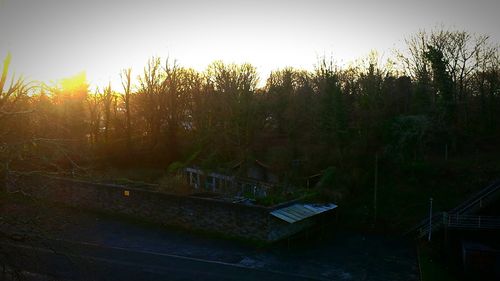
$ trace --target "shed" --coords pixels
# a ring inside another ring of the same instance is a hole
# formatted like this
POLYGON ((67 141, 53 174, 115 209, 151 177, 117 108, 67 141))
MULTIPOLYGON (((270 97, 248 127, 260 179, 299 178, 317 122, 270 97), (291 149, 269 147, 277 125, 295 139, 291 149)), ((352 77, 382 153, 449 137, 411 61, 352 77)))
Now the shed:
POLYGON ((306 219, 331 210, 337 208, 337 205, 330 203, 325 204, 296 204, 286 207, 274 210, 270 214, 275 217, 292 224, 306 219))
POLYGON ((240 177, 244 177, 249 179, 258 181, 262 182, 275 183, 279 183, 279 177, 274 170, 274 169, 258 160, 252 161, 241 161, 234 165, 232 168, 240 177))

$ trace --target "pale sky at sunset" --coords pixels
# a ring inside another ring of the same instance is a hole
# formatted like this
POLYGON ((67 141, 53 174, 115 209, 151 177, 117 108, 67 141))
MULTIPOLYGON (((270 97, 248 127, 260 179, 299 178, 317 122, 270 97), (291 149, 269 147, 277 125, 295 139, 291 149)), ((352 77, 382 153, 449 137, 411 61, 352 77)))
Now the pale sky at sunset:
POLYGON ((392 49, 402 47, 404 38, 421 30, 441 26, 490 35, 493 42, 500 42, 500 0, 431 0, 409 1, 403 0, 381 1, 294 1, 252 0, 198 1, 190 0, 168 1, 131 1, 15 0, 0 0, 0 56, 2 60, 9 51, 13 54, 12 69, 27 76, 31 80, 56 80, 85 70, 90 83, 101 86, 111 80, 117 88, 120 69, 132 66, 135 77, 151 56, 171 57, 182 65, 202 70, 212 61, 220 59, 226 62, 249 62, 256 66, 263 81, 270 70, 287 66, 311 69, 319 56, 332 55, 338 62, 343 63, 367 55, 372 48, 383 54, 390 54, 392 49))

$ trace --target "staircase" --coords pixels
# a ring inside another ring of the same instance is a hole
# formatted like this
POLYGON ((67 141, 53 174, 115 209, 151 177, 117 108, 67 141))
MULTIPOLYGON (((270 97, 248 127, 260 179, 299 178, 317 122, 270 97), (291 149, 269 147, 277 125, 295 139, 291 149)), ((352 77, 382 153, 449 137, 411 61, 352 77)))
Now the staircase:
POLYGON ((453 209, 449 213, 451 214, 462 215, 474 213, 484 206, 488 204, 496 198, 496 196, 500 195, 499 191, 500 189, 500 179, 498 179, 465 201, 453 209))
POLYGON ((444 226, 452 228, 483 229, 500 229, 500 217, 484 216, 480 216, 472 215, 484 206, 486 206, 495 200, 500 194, 500 179, 498 179, 466 200, 462 203, 448 212, 438 212, 433 214, 431 218, 426 218, 404 234, 409 235, 413 235, 419 238, 427 236, 431 230, 433 232, 444 226))
POLYGON ((450 228, 475 229, 500 229, 500 217, 494 216, 488 216, 466 215, 460 215, 457 214, 453 215, 446 215, 444 223, 445 225, 450 228))

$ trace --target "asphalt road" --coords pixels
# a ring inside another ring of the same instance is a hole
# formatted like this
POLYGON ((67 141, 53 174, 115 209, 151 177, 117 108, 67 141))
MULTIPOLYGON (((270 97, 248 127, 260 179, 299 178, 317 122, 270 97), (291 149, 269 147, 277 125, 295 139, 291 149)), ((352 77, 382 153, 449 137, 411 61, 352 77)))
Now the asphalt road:
MULTIPOLYGON (((45 281, 50 280, 260 280, 336 280, 340 281, 363 280, 380 280, 407 281, 418 280, 418 273, 413 243, 394 236, 345 232, 334 229, 320 236, 311 236, 307 239, 291 241, 290 246, 285 243, 262 247, 236 241, 215 238, 167 228, 72 209, 48 207, 43 209, 35 209, 29 204, 24 211, 16 211, 16 220, 27 218, 25 222, 13 225, 8 229, 3 225, 2 232, 13 231, 31 235, 38 230, 36 236, 22 240, 0 239, 0 264, 7 264, 24 271, 25 280, 45 281)), ((15 209, 5 204, 2 215, 13 214, 15 209)), ((0 281, 4 277, 0 271, 0 281)))
POLYGON ((106 247, 85 243, 78 243, 53 240, 27 244, 23 243, 2 243, 2 248, 16 254, 10 262, 23 269, 27 276, 34 280, 124 280, 243 280, 330 280, 325 278, 320 278, 284 272, 257 269, 239 265, 160 253, 141 251, 113 247, 106 247))

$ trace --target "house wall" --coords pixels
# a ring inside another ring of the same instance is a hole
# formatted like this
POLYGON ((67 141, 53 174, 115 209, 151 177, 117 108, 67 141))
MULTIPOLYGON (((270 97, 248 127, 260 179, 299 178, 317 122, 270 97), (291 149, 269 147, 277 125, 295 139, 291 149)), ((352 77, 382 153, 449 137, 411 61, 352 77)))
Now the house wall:
POLYGON ((246 176, 249 178, 260 181, 265 181, 267 180, 266 175, 266 171, 262 167, 255 165, 248 167, 246 172, 246 176))
POLYGON ((173 195, 135 188, 128 188, 124 186, 104 184, 97 184, 83 181, 43 176, 18 176, 14 184, 10 184, 7 189, 11 191, 20 190, 37 198, 91 210, 105 211, 111 213, 128 215, 143 220, 164 225, 176 226, 188 229, 216 233, 234 237, 264 241, 275 241, 293 234, 309 226, 308 222, 297 224, 288 224, 268 214, 274 209, 258 206, 254 206, 234 203, 206 198, 173 195), (128 190, 128 197, 124 192, 128 190))

